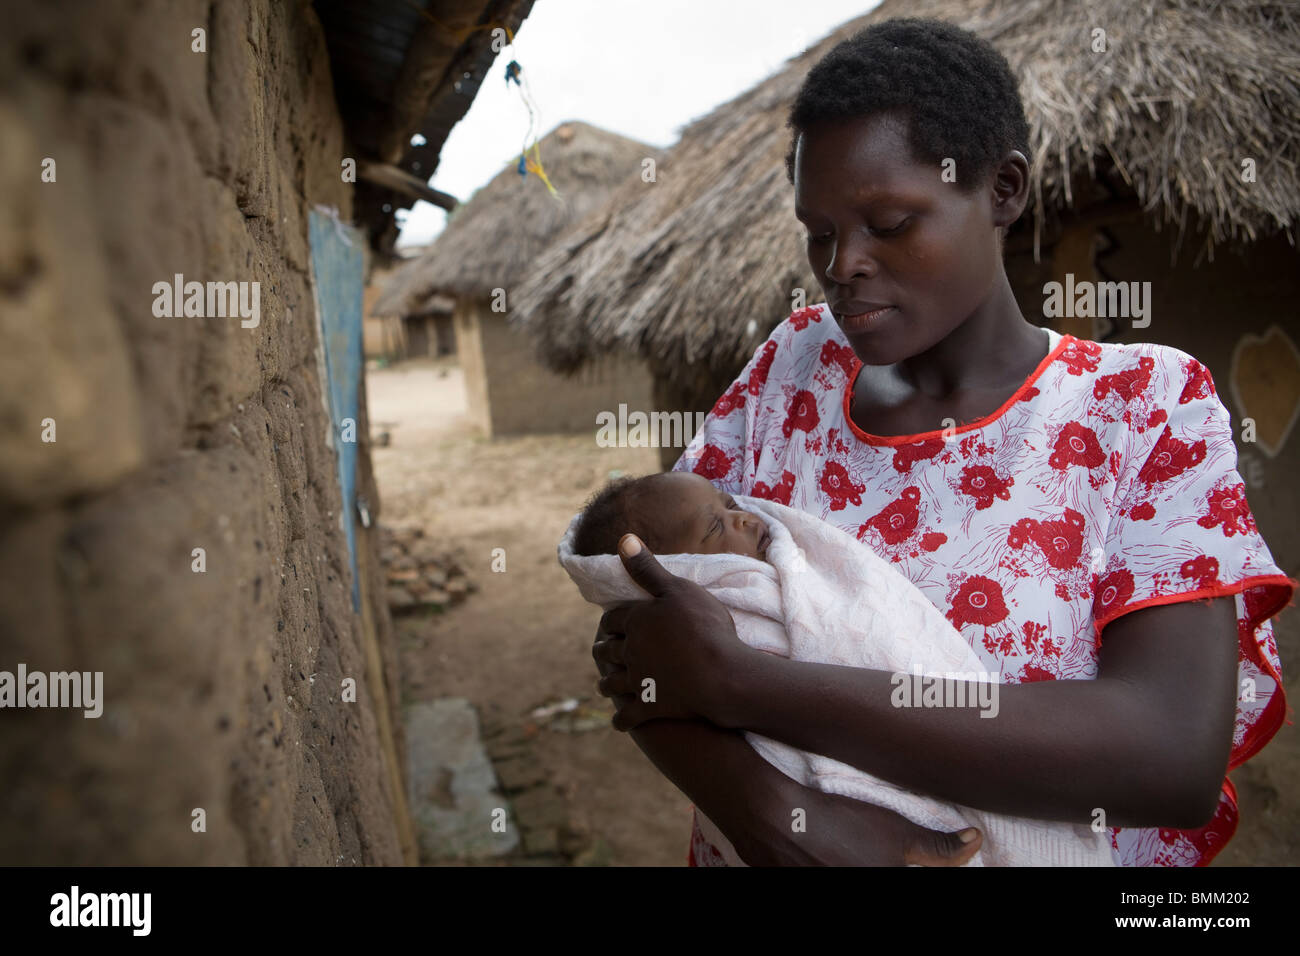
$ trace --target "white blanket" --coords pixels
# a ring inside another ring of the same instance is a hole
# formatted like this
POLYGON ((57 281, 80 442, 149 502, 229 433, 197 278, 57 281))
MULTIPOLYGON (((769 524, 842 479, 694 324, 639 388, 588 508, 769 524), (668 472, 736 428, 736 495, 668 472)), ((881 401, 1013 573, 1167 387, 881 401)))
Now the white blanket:
MULTIPOLYGON (((896 672, 896 694, 935 685, 921 678, 965 675, 964 679, 991 682, 977 700, 987 705, 996 693, 998 676, 984 673, 982 662, 955 628, 913 584, 859 541, 812 515, 763 499, 735 494, 738 507, 761 516, 772 534, 766 562, 740 555, 657 554, 666 570, 705 587, 731 611, 739 639, 751 647, 797 660, 896 672)), ((981 848, 967 866, 1114 866, 1108 831, 1095 832, 1090 826, 1010 817, 946 803, 912 792, 833 759, 803 751, 747 731, 746 739, 765 759, 801 784, 887 808, 924 827, 949 832, 976 825, 985 837, 981 848)), ((559 560, 588 601, 605 609, 648 598, 647 593, 629 577, 618 555, 576 556, 572 541, 580 515, 575 515, 557 549, 559 560)), ((731 865, 743 865, 729 840, 700 812, 700 828, 731 865)))

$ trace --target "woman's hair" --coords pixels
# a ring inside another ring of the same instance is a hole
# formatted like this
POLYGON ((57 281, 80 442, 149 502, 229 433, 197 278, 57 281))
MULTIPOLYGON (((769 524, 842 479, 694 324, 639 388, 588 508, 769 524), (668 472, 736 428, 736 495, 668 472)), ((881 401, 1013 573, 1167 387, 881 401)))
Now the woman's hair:
POLYGON ((1015 77, 1006 59, 988 42, 968 31, 940 21, 903 18, 872 25, 838 44, 810 69, 798 92, 786 125, 793 131, 785 162, 788 179, 793 183, 795 155, 799 135, 820 122, 864 118, 890 112, 905 120, 914 158, 939 167, 945 158, 955 159, 958 188, 968 192, 983 182, 1008 149, 1020 150, 1030 161, 1029 132, 1015 77))
POLYGON ((637 527, 632 512, 632 502, 648 490, 649 483, 658 475, 653 474, 639 477, 627 476, 613 479, 590 498, 584 508, 575 531, 573 546, 576 555, 617 554, 617 543, 624 534, 631 532, 637 534, 654 551, 659 551, 658 542, 652 528, 637 527))

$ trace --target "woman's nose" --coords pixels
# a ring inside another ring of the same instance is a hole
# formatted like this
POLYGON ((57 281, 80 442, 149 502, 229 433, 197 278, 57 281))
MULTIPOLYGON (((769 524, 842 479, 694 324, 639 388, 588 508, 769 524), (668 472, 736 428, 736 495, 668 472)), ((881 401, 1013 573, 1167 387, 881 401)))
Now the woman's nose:
POLYGON ((851 285, 855 278, 871 279, 879 269, 869 255, 870 238, 853 232, 844 239, 836 243, 834 251, 825 271, 826 279, 843 286, 851 285))

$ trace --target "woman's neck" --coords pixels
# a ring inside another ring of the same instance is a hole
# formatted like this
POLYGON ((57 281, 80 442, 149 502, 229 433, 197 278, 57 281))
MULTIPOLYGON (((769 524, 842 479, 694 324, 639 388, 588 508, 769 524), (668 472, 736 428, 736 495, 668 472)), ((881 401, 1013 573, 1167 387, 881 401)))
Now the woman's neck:
POLYGON ((997 389, 1021 384, 1045 357, 1042 333, 1023 318, 1004 271, 989 298, 959 326, 928 350, 896 363, 894 372, 900 384, 934 400, 943 400, 961 392, 997 389))

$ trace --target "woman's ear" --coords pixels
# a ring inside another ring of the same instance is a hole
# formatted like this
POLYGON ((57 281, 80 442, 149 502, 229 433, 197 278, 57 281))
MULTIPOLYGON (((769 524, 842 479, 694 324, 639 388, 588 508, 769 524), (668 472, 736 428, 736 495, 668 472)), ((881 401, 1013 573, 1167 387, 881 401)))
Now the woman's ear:
POLYGON ((1029 194, 1029 164, 1024 154, 1017 150, 1010 150, 995 169, 992 188, 993 213, 992 220, 995 226, 1006 230, 1019 218, 1027 205, 1029 194))

